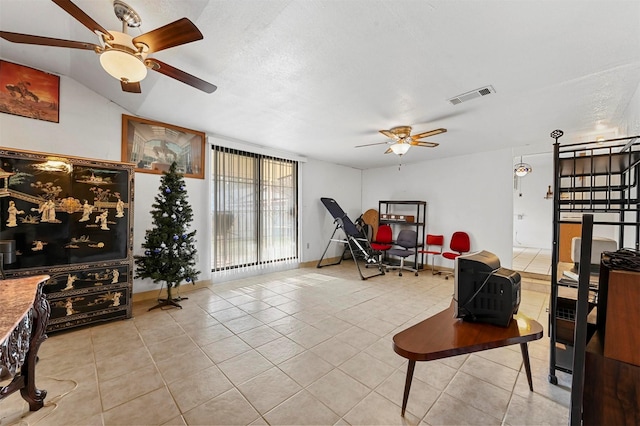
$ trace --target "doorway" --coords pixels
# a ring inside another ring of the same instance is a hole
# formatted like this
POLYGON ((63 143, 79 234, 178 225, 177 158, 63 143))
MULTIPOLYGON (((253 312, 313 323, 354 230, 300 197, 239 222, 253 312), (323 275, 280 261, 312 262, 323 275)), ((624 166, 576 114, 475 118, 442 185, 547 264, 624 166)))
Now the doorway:
POLYGON ((551 194, 553 182, 553 169, 552 152, 547 153, 531 154, 514 157, 514 166, 519 163, 525 163, 531 166, 531 171, 523 176, 513 176, 513 247, 512 270, 542 275, 550 275, 553 219, 553 199, 551 194))

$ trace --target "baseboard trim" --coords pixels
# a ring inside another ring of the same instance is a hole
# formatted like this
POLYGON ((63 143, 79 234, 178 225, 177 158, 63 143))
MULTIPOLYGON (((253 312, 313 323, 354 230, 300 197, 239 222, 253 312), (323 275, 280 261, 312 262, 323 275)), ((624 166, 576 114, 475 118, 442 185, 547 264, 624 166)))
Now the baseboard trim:
MULTIPOLYGON (((324 265, 321 267, 330 266, 334 266, 330 264, 334 264, 337 263, 340 259, 339 255, 338 257, 328 258, 322 259, 324 265)), ((314 260, 315 261, 311 261, 300 263, 300 267, 317 267, 318 261, 314 260)), ((342 259, 345 260, 352 260, 350 259, 342 259)))
MULTIPOLYGON (((547 292, 549 285, 549 276, 538 274, 519 272, 523 279, 523 289, 541 292, 547 292)), ((158 290, 150 290, 132 294, 132 301, 133 303, 151 300, 156 300, 164 294, 166 295, 166 290, 162 291, 160 294, 158 290)), ((213 284, 211 280, 201 280, 192 285, 190 284, 182 284, 180 287, 180 293, 183 294, 200 289, 209 287, 213 284)), ((317 260, 312 261, 302 262, 298 264, 298 268, 317 268, 317 260)), ((445 275, 455 273, 453 268, 439 266, 434 270, 445 275)), ((337 263, 340 257, 328 258, 323 260, 327 262, 326 266, 333 266, 329 263, 337 263)), ((430 266, 424 268, 419 272, 432 271, 430 266)))
MULTIPOLYGON (((159 290, 151 290, 142 292, 134 293, 132 297, 132 301, 133 303, 151 300, 155 300, 164 295, 166 295, 166 288, 161 292, 159 294, 159 290)), ((210 280, 202 280, 204 281, 199 281, 193 284, 182 284, 179 289, 181 294, 188 293, 195 290, 208 287, 212 284, 210 280)), ((177 291, 174 289, 173 291, 177 294, 177 291)))
MULTIPOLYGON (((159 296, 159 290, 150 290, 148 291, 138 292, 133 294, 132 299, 132 303, 158 299, 159 296)), ((197 281, 194 285, 186 284, 182 284, 180 287, 180 293, 187 293, 198 289, 205 288, 213 284, 214 283, 210 280, 197 281)), ((312 261, 302 262, 298 264, 297 268, 316 268, 318 261, 313 259, 312 261)), ((323 260, 328 263, 336 263, 341 257, 335 257, 333 258, 327 258, 323 260)), ((166 290, 160 293, 160 298, 164 293, 166 296, 166 290)))

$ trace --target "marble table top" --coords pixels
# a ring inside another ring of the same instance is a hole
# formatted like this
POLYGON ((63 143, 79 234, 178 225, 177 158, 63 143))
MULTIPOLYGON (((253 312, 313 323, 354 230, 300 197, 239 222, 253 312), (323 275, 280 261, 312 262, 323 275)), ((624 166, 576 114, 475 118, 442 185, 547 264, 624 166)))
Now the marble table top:
POLYGON ((4 342, 21 320, 29 311, 33 305, 37 292, 38 284, 50 278, 47 274, 34 276, 12 279, 0 280, 0 342, 4 342))

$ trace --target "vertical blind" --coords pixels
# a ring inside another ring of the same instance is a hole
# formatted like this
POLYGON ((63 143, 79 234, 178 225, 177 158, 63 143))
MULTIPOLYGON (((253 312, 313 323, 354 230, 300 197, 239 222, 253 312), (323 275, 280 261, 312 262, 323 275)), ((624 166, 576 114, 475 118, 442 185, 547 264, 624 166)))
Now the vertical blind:
POLYGON ((217 146, 213 146, 212 174, 213 186, 213 207, 212 270, 219 271, 231 269, 248 268, 270 264, 296 261, 298 256, 297 162, 217 146))

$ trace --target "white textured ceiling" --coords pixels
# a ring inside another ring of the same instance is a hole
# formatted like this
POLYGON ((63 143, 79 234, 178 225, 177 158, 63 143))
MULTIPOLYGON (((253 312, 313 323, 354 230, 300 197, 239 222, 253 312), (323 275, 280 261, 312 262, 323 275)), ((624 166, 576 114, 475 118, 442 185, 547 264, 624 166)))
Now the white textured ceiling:
MULTIPOLYGON (((192 20, 204 34, 203 40, 160 52, 152 56, 217 85, 219 90, 210 95, 153 72, 141 83, 143 94, 122 93, 119 83, 100 69, 98 56, 89 51, 15 44, 0 39, 0 57, 74 79, 139 116, 162 121, 313 158, 361 168, 398 164, 395 155, 383 155, 386 145, 353 148, 357 145, 386 141, 377 130, 410 124, 416 133, 444 126, 449 132, 427 139, 441 144, 436 148, 412 148, 402 161, 407 163, 527 144, 531 152, 550 150, 550 132, 558 128, 565 131, 563 142, 615 135, 624 111, 640 81, 640 1, 519 0, 434 1, 382 0, 127 0, 142 18, 142 26, 134 34, 151 30, 185 16, 192 20), (450 97, 491 84, 497 93, 454 106, 447 101, 450 97)), ((97 37, 50 0, 0 0, 0 26, 1 30, 97 43, 97 37)), ((110 0, 75 0, 78 6, 106 29, 121 30, 110 0)))

